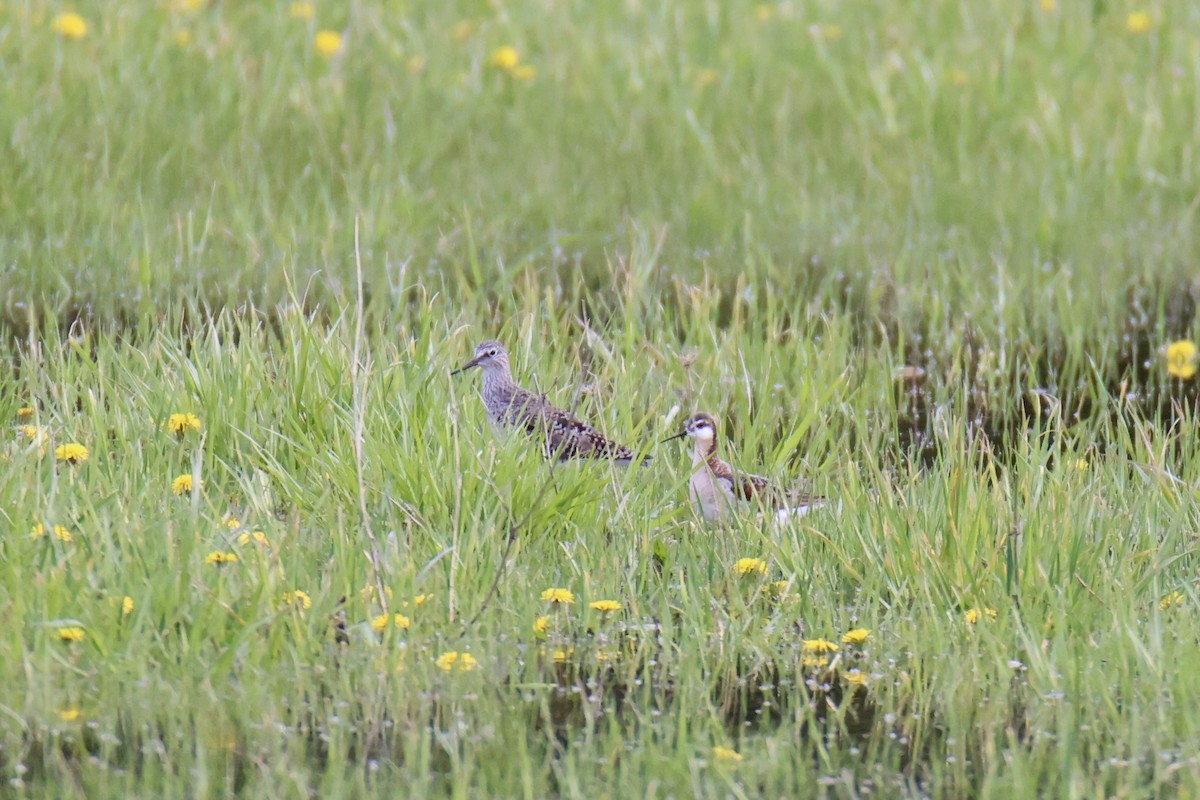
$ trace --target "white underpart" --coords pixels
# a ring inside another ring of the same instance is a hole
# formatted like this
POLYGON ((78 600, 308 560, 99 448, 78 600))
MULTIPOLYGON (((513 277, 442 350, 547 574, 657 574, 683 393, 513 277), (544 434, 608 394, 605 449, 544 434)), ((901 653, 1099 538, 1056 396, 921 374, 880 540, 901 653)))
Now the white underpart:
POLYGON ((814 509, 824 505, 824 503, 808 503, 795 506, 779 508, 775 512, 776 524, 784 525, 791 520, 804 516, 814 509))
POLYGON ((690 492, 700 508, 701 514, 706 520, 715 521, 725 520, 735 505, 736 501, 731 485, 728 481, 717 478, 708 467, 706 454, 713 439, 711 431, 705 431, 694 434, 693 471, 689 481, 690 492))

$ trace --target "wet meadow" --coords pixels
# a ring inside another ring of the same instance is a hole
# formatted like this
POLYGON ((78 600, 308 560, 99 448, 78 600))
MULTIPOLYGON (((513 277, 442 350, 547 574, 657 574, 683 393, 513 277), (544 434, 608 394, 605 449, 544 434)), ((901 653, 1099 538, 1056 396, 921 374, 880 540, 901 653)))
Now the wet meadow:
POLYGON ((175 0, 58 4, 19 0, 0 5, 0 731, 0 796, 895 797, 1189 797, 1200 791, 1200 603, 1196 187, 1200 185, 1200 9, 1190 3, 945 2, 535 2, 351 3, 175 0), (549 464, 527 440, 493 434, 478 396, 479 374, 449 376, 485 337, 508 345, 517 379, 653 458, 642 465, 549 464), (689 501, 687 446, 663 440, 699 409, 722 419, 722 454, 737 466, 834 500, 779 529, 751 512, 722 527, 703 523, 689 501))

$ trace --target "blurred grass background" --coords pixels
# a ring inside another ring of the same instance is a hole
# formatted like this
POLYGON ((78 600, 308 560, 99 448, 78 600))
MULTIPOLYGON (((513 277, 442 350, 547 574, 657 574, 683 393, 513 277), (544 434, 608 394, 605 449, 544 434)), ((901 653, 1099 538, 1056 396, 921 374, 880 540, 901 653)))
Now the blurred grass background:
POLYGON ((353 219, 360 217, 368 282, 380 303, 393 303, 399 284, 418 281, 465 301, 495 274, 528 265, 592 292, 605 286, 611 263, 639 237, 667 230, 656 270, 692 278, 710 272, 725 284, 751 264, 760 270, 759 284, 826 299, 847 279, 863 285, 865 309, 924 318, 943 306, 987 329, 1112 324, 1130 280, 1190 278, 1194 255, 1199 11, 1190 4, 1002 3, 983 9, 964 3, 624 3, 264 4, 180 2, 75 5, 88 30, 76 41, 51 30, 55 7, 36 2, 6 4, 0 55, 6 66, 2 120, 3 302, 10 317, 22 303, 91 307, 102 314, 198 298, 215 306, 284 300, 290 292, 345 300, 353 219), (341 36, 337 51, 323 56, 314 39, 322 29, 341 36))
POLYGON ((1199 789, 1195 716, 1197 467, 1193 383, 1158 352, 1171 340, 1193 338, 1199 9, 1188 3, 745 3, 177 3, 0 4, 0 390, 0 417, 13 424, 0 454, 0 775, 12 792, 34 796, 162 794, 644 796, 1155 796, 1199 789), (475 394, 478 377, 448 378, 478 339, 496 335, 512 348, 518 378, 626 441, 658 440, 696 409, 718 412, 735 463, 836 497, 840 506, 778 533, 749 518, 728 531, 699 526, 686 500, 687 454, 668 444, 641 470, 545 465, 528 446, 492 437, 475 394), (354 232, 357 221, 365 297, 358 315, 354 232), (170 433, 171 414, 195 413, 200 427, 170 433), (79 464, 55 458, 68 442, 89 448, 79 464), (542 601, 548 588, 570 589, 571 605, 542 601), (862 644, 839 642, 854 627, 871 630, 862 644), (622 603, 616 614, 587 607, 602 598, 622 603))

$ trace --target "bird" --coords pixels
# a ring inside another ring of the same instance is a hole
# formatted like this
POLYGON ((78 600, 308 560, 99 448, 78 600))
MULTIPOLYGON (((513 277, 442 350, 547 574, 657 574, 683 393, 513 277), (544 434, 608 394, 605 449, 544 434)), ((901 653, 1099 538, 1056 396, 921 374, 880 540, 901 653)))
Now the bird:
POLYGON ((508 350, 498 340, 488 339, 477 344, 472 359, 451 373, 457 375, 478 367, 482 373, 481 395, 491 424, 495 430, 520 430, 533 437, 541 438, 546 456, 561 461, 584 458, 607 459, 617 463, 629 463, 638 456, 633 450, 610 439, 593 426, 549 402, 544 395, 527 390, 513 380, 508 350))
POLYGON ((686 419, 680 432, 663 440, 665 442, 687 436, 693 439, 693 471, 689 480, 690 493, 698 505, 702 516, 709 521, 725 522, 740 508, 758 508, 774 511, 777 522, 784 523, 790 518, 802 515, 829 502, 823 497, 786 491, 763 476, 735 471, 732 466, 717 455, 718 433, 717 417, 707 412, 697 412, 686 419))

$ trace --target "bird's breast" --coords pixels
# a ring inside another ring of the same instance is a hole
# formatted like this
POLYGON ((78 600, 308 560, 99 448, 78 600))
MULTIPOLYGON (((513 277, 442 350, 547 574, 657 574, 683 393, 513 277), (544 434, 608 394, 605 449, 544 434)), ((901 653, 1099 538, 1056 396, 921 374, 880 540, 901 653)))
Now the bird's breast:
POLYGON ((717 477, 704 465, 700 465, 692 474, 689 480, 689 488, 704 518, 708 520, 719 520, 726 518, 734 503, 734 496, 729 482, 717 477))

